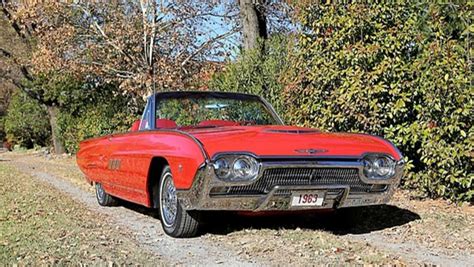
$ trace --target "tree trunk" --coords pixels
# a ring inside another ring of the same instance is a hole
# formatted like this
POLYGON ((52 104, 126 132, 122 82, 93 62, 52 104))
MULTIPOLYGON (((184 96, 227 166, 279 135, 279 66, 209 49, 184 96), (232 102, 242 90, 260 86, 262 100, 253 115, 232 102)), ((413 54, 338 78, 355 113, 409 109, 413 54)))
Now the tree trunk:
POLYGON ((242 23, 243 31, 243 46, 245 50, 253 49, 253 48, 257 47, 257 42, 259 38, 266 39, 268 36, 266 24, 265 9, 265 0, 239 0, 240 10, 240 15, 242 23))
POLYGON ((55 154, 61 154, 65 153, 65 150, 63 145, 61 141, 58 136, 59 130, 58 132, 57 120, 58 108, 55 106, 47 106, 49 117, 51 129, 52 141, 55 154))

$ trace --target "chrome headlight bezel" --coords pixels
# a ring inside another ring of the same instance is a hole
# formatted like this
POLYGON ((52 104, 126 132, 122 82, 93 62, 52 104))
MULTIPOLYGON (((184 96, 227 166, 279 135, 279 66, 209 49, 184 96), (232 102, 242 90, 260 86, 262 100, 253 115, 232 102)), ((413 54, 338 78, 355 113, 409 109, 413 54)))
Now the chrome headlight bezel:
POLYGON ((247 183, 256 180, 260 173, 261 165, 259 161, 254 156, 245 154, 222 154, 217 156, 216 156, 212 162, 212 166, 215 174, 218 179, 225 182, 234 183, 247 183))
POLYGON ((374 180, 380 181, 387 180, 392 178, 396 175, 397 171, 397 161, 391 156, 387 154, 367 154, 362 158, 361 163, 362 161, 363 175, 370 180, 374 180))

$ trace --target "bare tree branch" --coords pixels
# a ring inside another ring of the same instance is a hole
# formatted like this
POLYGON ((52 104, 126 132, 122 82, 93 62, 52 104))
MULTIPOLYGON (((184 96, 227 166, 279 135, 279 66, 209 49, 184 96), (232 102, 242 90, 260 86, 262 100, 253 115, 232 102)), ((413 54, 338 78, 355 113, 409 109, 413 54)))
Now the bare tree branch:
POLYGON ((98 24, 96 19, 92 16, 91 12, 85 9, 83 6, 75 4, 70 5, 78 8, 83 11, 83 13, 87 16, 91 17, 92 21, 94 27, 97 31, 104 39, 104 40, 118 52, 127 58, 132 62, 136 62, 137 60, 133 58, 130 54, 126 52, 122 49, 116 44, 112 41, 110 39, 99 24, 98 24))
POLYGON ((142 15, 143 33, 143 42, 144 58, 145 62, 149 62, 148 61, 147 57, 148 53, 147 49, 148 51, 147 43, 148 45, 147 36, 147 32, 146 27, 147 23, 148 1, 144 0, 140 0, 140 4, 142 15))
POLYGON ((120 78, 125 79, 127 79, 132 78, 136 76, 136 73, 130 71, 122 70, 117 69, 106 65, 98 62, 84 62, 84 64, 90 64, 94 65, 99 66, 106 69, 109 72, 115 75, 120 78))
POLYGON ((226 37, 236 33, 237 31, 237 29, 233 29, 233 30, 227 32, 219 35, 215 37, 210 39, 197 48, 197 49, 181 62, 181 66, 183 66, 190 60, 198 54, 202 52, 201 51, 208 47, 217 41, 221 39, 227 38, 226 37))
POLYGON ((153 12, 151 22, 152 20, 151 31, 152 31, 150 36, 149 55, 149 63, 148 61, 149 66, 152 66, 153 64, 153 54, 154 48, 153 50, 154 44, 154 42, 156 34, 156 25, 155 18, 157 15, 157 8, 156 1, 153 1, 153 12))

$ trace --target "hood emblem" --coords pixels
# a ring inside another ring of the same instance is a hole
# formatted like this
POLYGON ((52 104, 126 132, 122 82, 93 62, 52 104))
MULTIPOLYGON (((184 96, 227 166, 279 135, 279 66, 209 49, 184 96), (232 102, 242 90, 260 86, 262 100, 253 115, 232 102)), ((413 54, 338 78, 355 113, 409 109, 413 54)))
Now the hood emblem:
POLYGON ((326 149, 316 149, 310 148, 308 149, 296 149, 295 151, 299 153, 310 154, 323 153, 329 151, 326 149))

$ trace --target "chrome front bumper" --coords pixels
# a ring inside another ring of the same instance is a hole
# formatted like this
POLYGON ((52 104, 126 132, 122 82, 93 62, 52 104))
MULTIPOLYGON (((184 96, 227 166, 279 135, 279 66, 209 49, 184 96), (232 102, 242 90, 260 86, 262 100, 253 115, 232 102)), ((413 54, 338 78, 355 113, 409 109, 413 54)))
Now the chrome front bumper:
MULTIPOLYGON (((351 192, 351 186, 346 184, 316 185, 274 185, 270 191, 263 194, 252 194, 212 195, 212 188, 237 186, 235 184, 227 183, 220 180, 215 176, 213 167, 208 164, 199 169, 192 186, 189 190, 177 190, 178 198, 183 208, 187 210, 218 210, 241 211, 272 211, 295 210, 322 209, 331 209, 347 207, 364 206, 382 204, 389 202, 403 175, 403 164, 397 165, 397 171, 395 176, 388 180, 380 181, 369 181, 362 177, 362 166, 356 161, 349 162, 347 161, 336 162, 332 161, 330 162, 304 162, 287 164, 280 162, 274 162, 264 163, 262 169, 281 168, 291 167, 294 168, 306 168, 310 167, 317 168, 345 168, 349 167, 358 169, 361 182, 374 185, 386 185, 385 190, 378 192, 351 192), (325 191, 325 197, 322 206, 298 207, 291 206, 291 193, 301 191, 314 191, 325 191), (281 192, 287 192, 283 195, 281 192)), ((261 173, 259 178, 262 178, 261 173)))

